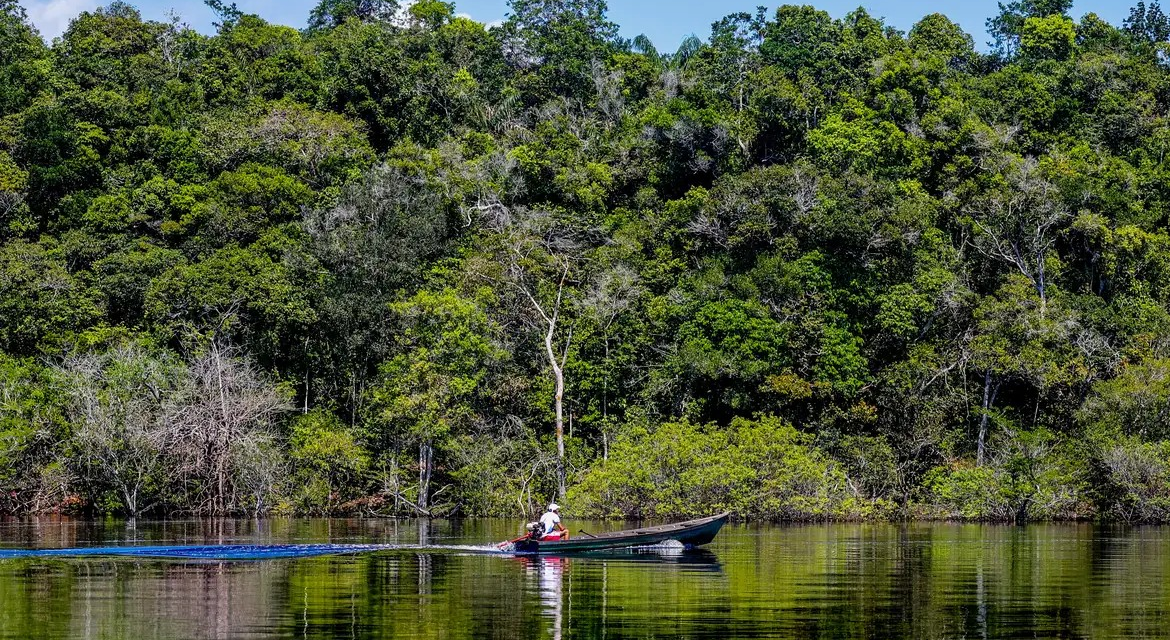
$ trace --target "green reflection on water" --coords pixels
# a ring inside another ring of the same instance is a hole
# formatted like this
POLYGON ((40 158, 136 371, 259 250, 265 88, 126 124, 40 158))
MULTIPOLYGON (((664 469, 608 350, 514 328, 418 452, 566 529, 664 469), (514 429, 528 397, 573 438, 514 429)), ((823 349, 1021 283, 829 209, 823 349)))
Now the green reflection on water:
MULTIPOLYGON (((526 559, 453 550, 429 552, 395 551, 301 559, 226 563, 180 563, 129 559, 25 559, 0 561, 0 638, 711 638, 734 637, 869 638, 873 637, 966 638, 1051 637, 1131 638, 1170 637, 1170 528, 1105 529, 1084 525, 1050 525, 1022 528, 970 525, 914 524, 906 525, 728 526, 707 552, 679 554, 613 554, 587 557, 526 559)), ((0 524, 0 544, 7 546, 72 546, 130 541, 145 544, 348 542, 473 544, 508 537, 517 523, 497 521, 435 522, 286 520, 148 523, 45 521, 0 524)), ((595 532, 607 525, 591 522, 583 527, 595 532)))

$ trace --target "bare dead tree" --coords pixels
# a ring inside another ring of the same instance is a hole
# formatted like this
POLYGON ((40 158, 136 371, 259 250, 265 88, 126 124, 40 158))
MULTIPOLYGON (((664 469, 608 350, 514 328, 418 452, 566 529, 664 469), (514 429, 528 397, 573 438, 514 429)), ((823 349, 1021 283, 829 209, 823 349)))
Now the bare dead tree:
POLYGON ((189 364, 189 380, 173 405, 169 423, 173 432, 171 437, 179 456, 179 475, 198 479, 199 485, 195 511, 220 515, 228 513, 239 506, 237 501, 240 491, 250 494, 250 505, 263 504, 255 496, 256 483, 248 483, 239 472, 260 463, 255 459, 257 452, 275 453, 265 443, 273 437, 273 423, 280 414, 293 408, 287 394, 271 383, 231 346, 213 339, 189 364), (248 466, 243 463, 250 457, 252 461, 248 466))
POLYGON ((175 386, 181 367, 169 358, 152 356, 136 344, 120 346, 104 354, 73 354, 57 367, 57 373, 65 384, 70 400, 67 412, 74 425, 72 442, 76 455, 74 459, 80 477, 106 484, 117 492, 127 513, 133 517, 151 508, 157 496, 148 494, 148 487, 157 484, 165 468, 170 437, 166 422, 165 397, 175 386))
POLYGON ((547 326, 544 342, 548 359, 555 379, 555 426, 558 457, 558 495, 563 499, 566 493, 566 479, 564 437, 564 422, 563 411, 565 384, 564 379, 564 369, 572 339, 573 328, 569 328, 567 336, 564 341, 559 360, 554 349, 554 339, 556 335, 560 316, 562 298, 566 281, 569 274, 569 265, 567 261, 557 285, 556 297, 551 310, 551 315, 545 310, 528 289, 522 289, 539 315, 547 326))
POLYGON ((609 124, 615 124, 619 121, 625 110, 624 96, 622 94, 622 83, 623 75, 621 71, 607 69, 600 61, 594 60, 591 64, 591 78, 594 84, 597 98, 597 109, 606 119, 609 124))
POLYGON ((238 497, 236 502, 245 510, 254 515, 264 514, 271 507, 269 501, 277 492, 284 478, 287 467, 285 460, 277 447, 276 439, 271 433, 261 432, 245 438, 238 439, 232 446, 231 460, 233 465, 232 475, 236 480, 238 497))
POLYGON ((0 190, 0 220, 9 220, 22 211, 25 203, 25 195, 17 192, 0 190))

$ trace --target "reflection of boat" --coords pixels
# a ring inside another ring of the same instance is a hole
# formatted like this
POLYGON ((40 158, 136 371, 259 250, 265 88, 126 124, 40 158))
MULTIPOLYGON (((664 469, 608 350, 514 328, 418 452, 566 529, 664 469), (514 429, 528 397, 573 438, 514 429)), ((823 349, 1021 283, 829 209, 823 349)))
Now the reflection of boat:
POLYGON ((551 561, 567 562, 570 558, 586 561, 611 562, 615 564, 634 563, 650 563, 667 566, 678 566, 701 571, 720 571, 722 568, 717 555, 709 550, 701 548, 688 549, 651 546, 599 550, 595 551, 576 552, 562 556, 551 553, 542 553, 540 558, 528 554, 518 555, 514 558, 528 567, 534 567, 536 562, 551 561))
POLYGON ((564 618, 563 593, 565 582, 564 578, 569 562, 569 558, 545 557, 522 557, 530 573, 535 572, 538 580, 541 603, 552 619, 551 637, 555 640, 563 639, 562 631, 564 618))
POLYGON ((613 566, 619 566, 627 564, 651 564, 661 567, 695 573, 721 573, 723 569, 717 555, 706 549, 701 548, 664 550, 658 547, 635 547, 631 548, 581 552, 573 552, 560 556, 554 553, 528 554, 517 554, 514 558, 530 570, 539 564, 548 561, 568 562, 570 558, 585 562, 596 562, 613 566))
MULTIPOLYGON (((651 565, 672 571, 681 571, 689 573, 720 573, 724 570, 716 554, 709 550, 700 548, 663 550, 656 547, 642 548, 635 547, 626 549, 613 549, 589 552, 572 553, 570 557, 587 561, 599 561, 614 567, 629 564, 640 564, 651 565)), ((538 556, 520 556, 518 557, 537 558, 556 557, 543 553, 538 556)))
POLYGON ((511 551, 518 553, 560 554, 567 553, 579 553, 603 550, 655 545, 671 540, 678 541, 688 548, 710 543, 728 519, 730 514, 726 512, 715 516, 683 522, 594 535, 586 534, 566 540, 540 541, 529 538, 523 538, 513 541, 511 551))
POLYGON ((717 555, 706 549, 693 548, 689 549, 678 548, 636 547, 624 549, 612 549, 574 554, 574 557, 592 560, 604 560, 608 561, 638 563, 652 563, 668 565, 680 565, 696 569, 704 570, 708 569, 717 570, 721 569, 717 555))

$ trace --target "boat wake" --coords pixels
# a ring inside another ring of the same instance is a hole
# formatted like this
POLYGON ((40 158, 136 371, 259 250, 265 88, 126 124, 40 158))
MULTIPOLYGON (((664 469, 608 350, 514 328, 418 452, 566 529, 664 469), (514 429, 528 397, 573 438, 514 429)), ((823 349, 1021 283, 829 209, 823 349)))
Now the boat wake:
POLYGON ((684 543, 677 540, 670 539, 662 542, 650 545, 642 545, 633 548, 649 550, 684 550, 688 547, 684 543))
POLYGON ((89 547, 43 549, 0 549, 0 560, 22 558, 70 558, 119 557, 215 561, 237 561, 311 557, 392 551, 454 552, 458 553, 497 554, 502 552, 493 545, 413 545, 391 544, 288 544, 266 545, 230 545, 137 546, 89 547))
POLYGON ((428 551, 451 552, 459 552, 475 554, 487 554, 496 555, 505 554, 508 552, 494 543, 489 545, 429 545, 417 547, 420 550, 428 551))

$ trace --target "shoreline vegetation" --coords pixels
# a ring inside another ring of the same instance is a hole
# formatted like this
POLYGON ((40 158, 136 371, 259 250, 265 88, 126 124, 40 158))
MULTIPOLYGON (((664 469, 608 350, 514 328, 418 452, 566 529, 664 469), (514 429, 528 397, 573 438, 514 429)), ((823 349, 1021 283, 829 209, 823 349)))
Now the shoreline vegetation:
POLYGON ((0 0, 0 514, 532 516, 553 498, 576 517, 686 517, 730 510, 742 519, 1170 522, 1170 20, 1157 3, 1137 3, 1121 26, 1070 14, 1070 0, 1012 0, 989 19, 990 53, 942 14, 929 14, 904 34, 860 9, 838 19, 807 5, 732 14, 677 47, 620 37, 601 0, 511 0, 508 20, 489 29, 436 0, 321 0, 304 31, 271 24, 216 0, 217 33, 198 34, 180 21, 148 22, 122 1, 79 15, 61 37, 46 45, 15 0, 0 0))

